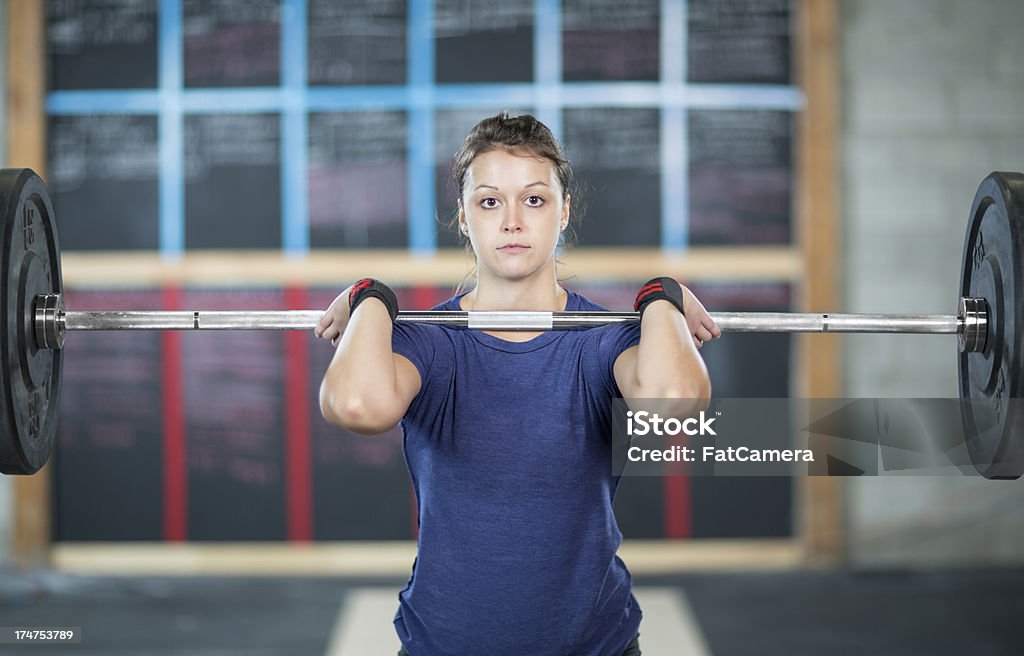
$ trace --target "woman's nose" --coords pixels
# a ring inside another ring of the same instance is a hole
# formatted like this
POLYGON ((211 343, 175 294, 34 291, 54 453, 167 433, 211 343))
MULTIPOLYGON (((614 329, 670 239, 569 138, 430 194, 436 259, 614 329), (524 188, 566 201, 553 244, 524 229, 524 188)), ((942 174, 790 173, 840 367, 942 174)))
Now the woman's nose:
POLYGON ((504 232, 517 232, 521 230, 521 222, 518 213, 515 209, 511 209, 505 216, 502 223, 502 228, 504 232))

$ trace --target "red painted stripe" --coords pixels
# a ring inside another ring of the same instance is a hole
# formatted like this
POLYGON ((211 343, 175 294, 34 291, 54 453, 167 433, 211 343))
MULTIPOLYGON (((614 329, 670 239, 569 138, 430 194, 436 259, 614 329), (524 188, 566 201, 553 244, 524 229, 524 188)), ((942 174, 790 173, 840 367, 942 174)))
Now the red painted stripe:
MULTIPOLYGON (((286 331, 285 336, 285 483, 287 533, 289 541, 309 541, 313 539, 313 515, 311 445, 310 395, 308 349, 308 334, 303 331, 286 331)), ((307 309, 307 290, 288 287, 285 291, 285 304, 292 310, 307 309)))
MULTIPOLYGON (((181 334, 175 331, 161 331, 162 406, 163 432, 163 540, 179 542, 187 540, 187 515, 188 493, 186 459, 186 433, 184 417, 184 394, 181 350, 181 334)), ((165 310, 179 309, 181 305, 181 290, 176 288, 163 289, 162 304, 165 310)))
POLYGON ((686 538, 692 536, 691 513, 692 508, 691 497, 690 477, 685 474, 685 463, 666 463, 663 491, 664 495, 664 532, 666 538, 686 538))
POLYGON ((437 304, 437 290, 430 287, 412 287, 409 292, 409 296, 414 310, 428 310, 432 307, 437 304))

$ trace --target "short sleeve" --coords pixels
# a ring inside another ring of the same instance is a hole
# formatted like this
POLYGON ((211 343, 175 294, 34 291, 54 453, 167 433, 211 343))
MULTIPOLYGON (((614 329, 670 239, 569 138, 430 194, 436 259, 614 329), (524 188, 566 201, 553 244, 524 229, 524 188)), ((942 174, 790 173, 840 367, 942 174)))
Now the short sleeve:
POLYGON ((436 354, 436 342, 430 326, 409 322, 395 322, 393 326, 392 343, 392 349, 395 354, 401 355, 408 359, 417 368, 423 387, 429 379, 429 373, 436 354))
POLYGON ((614 397, 620 397, 621 393, 614 378, 614 364, 618 357, 627 349, 638 344, 640 340, 640 323, 619 323, 617 324, 610 324, 600 329, 603 333, 598 342, 598 356, 606 385, 614 397))

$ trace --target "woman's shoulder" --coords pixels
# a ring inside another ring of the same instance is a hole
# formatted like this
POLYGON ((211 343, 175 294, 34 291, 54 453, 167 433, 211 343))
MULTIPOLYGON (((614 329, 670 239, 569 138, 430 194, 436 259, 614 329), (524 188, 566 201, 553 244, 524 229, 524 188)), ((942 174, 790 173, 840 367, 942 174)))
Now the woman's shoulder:
POLYGON ((461 293, 457 294, 431 308, 431 311, 461 311, 461 306, 460 304, 461 298, 465 295, 466 291, 461 293))
POLYGON ((608 311, 607 308, 590 300, 589 298, 577 292, 568 289, 568 296, 566 306, 566 311, 608 311))
MULTIPOLYGON (((613 322, 597 325, 592 328, 581 331, 571 331, 580 335, 582 339, 599 345, 601 349, 609 348, 615 357, 624 349, 637 343, 639 336, 639 322, 613 322)), ((592 301, 584 295, 569 290, 569 296, 566 306, 567 311, 588 311, 609 312, 608 308, 592 301)))
MULTIPOLYGON (((394 334, 397 338, 404 340, 419 340, 426 343, 449 345, 455 333, 463 332, 443 324, 411 321, 398 321, 393 324, 394 334)), ((464 294, 458 294, 428 309, 431 311, 460 311, 461 309, 459 301, 464 294)))

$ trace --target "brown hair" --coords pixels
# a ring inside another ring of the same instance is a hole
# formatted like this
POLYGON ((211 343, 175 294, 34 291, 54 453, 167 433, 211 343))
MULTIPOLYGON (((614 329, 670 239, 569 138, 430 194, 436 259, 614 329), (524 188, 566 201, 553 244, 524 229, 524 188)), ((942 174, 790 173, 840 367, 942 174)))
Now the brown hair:
POLYGON ((468 169, 474 159, 479 155, 499 148, 528 150, 537 156, 550 160, 555 167, 557 176, 563 192, 563 200, 568 193, 572 178, 571 168, 561 146, 547 127, 533 116, 528 114, 510 117, 507 111, 502 111, 496 116, 485 118, 474 126, 453 158, 452 171, 452 181, 460 198, 468 169))
MULTIPOLYGON (((546 125, 531 115, 525 114, 511 118, 506 110, 484 119, 474 126, 452 159, 452 181, 460 205, 466 175, 471 164, 477 156, 501 148, 508 150, 525 150, 539 157, 551 161, 562 190, 562 201, 566 200, 573 186, 573 177, 570 164, 564 153, 561 145, 546 125)), ((449 222, 449 227, 462 237, 458 225, 458 211, 449 222)))

